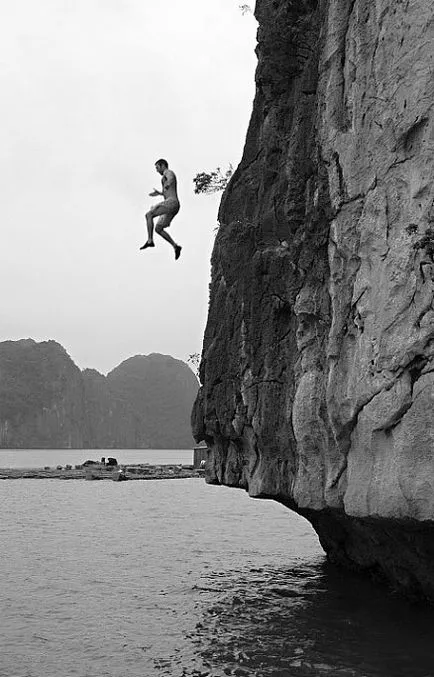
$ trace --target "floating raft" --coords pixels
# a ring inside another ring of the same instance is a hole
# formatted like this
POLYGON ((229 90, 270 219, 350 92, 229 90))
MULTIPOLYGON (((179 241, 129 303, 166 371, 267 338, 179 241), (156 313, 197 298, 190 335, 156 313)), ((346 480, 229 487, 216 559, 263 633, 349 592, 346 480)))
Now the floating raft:
POLYGON ((0 468, 0 479, 54 479, 71 480, 76 479, 121 481, 126 480, 142 480, 177 479, 203 477, 203 473, 189 465, 155 465, 143 464, 106 467, 96 464, 95 465, 68 467, 58 466, 54 468, 0 468))

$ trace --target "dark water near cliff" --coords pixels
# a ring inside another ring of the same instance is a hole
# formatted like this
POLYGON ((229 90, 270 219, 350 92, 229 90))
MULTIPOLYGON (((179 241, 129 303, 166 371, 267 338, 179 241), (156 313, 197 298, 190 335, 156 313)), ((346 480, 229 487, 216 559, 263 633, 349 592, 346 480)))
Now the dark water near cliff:
POLYGON ((367 582, 328 569, 314 533, 305 521, 273 502, 251 500, 240 490, 207 486, 199 479, 123 483, 49 480, 0 481, 0 498, 2 507, 0 577, 1 677, 180 677, 197 676, 315 677, 426 677, 434 675, 434 613, 393 598, 367 582))

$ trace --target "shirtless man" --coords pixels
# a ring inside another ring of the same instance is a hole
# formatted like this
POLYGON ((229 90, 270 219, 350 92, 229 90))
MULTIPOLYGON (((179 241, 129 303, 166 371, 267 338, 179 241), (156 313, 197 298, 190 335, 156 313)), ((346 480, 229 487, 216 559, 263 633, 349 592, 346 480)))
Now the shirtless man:
POLYGON ((153 219, 159 217, 155 230, 158 234, 171 244, 175 252, 175 260, 178 259, 181 253, 181 246, 177 245, 165 229, 170 226, 171 222, 180 209, 180 205, 177 193, 177 181, 175 173, 170 169, 166 160, 160 159, 155 164, 156 171, 162 176, 162 192, 155 189, 148 195, 154 197, 160 195, 164 197, 164 201, 153 206, 146 214, 146 218, 148 234, 148 241, 139 249, 143 250, 149 247, 154 247, 153 236, 154 224, 153 219))

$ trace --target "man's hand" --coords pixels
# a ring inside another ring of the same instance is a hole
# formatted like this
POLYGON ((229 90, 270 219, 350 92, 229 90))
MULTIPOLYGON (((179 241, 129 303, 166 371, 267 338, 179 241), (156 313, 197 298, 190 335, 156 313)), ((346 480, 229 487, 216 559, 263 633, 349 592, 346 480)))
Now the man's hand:
POLYGON ((153 197, 160 195, 164 195, 161 192, 156 189, 152 189, 154 190, 150 193, 148 194, 153 197))

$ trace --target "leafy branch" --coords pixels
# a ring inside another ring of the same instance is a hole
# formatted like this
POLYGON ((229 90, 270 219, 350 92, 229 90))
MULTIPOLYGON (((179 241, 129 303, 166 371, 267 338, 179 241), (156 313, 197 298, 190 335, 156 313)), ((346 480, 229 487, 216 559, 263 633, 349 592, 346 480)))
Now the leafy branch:
POLYGON ((225 189, 233 173, 233 168, 231 164, 224 174, 219 166, 214 172, 200 172, 193 178, 194 188, 194 192, 197 194, 203 193, 204 194, 210 194, 221 191, 225 189))
POLYGON ((190 354, 188 360, 187 358, 187 363, 189 364, 191 368, 194 372, 197 377, 199 376, 200 354, 198 353, 192 353, 194 354, 190 354))

